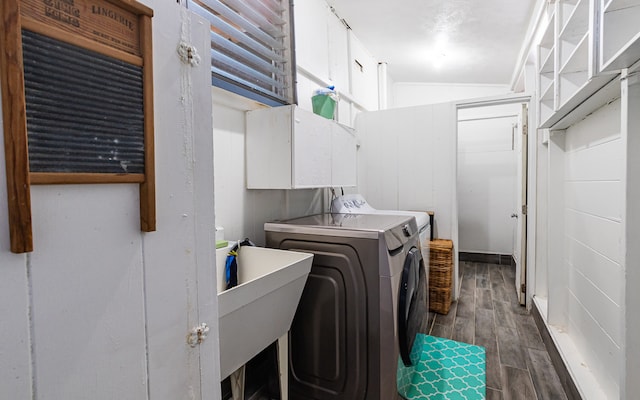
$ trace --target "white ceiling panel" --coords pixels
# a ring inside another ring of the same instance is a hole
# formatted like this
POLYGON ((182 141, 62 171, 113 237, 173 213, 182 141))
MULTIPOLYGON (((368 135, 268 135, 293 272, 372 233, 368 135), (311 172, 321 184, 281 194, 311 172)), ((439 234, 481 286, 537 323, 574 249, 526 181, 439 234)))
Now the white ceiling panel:
POLYGON ((387 62, 389 74, 395 82, 485 83, 490 84, 509 84, 537 0, 403 0, 392 2, 384 0, 327 0, 338 16, 346 21, 363 44, 379 62, 387 62))

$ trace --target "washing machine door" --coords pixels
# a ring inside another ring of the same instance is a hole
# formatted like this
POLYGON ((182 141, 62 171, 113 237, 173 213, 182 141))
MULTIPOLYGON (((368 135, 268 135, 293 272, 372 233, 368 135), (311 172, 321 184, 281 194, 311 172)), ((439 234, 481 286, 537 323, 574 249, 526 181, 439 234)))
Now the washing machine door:
POLYGON ((424 290, 423 285, 420 281, 420 268, 422 261, 421 251, 416 247, 411 247, 405 260, 401 278, 398 307, 399 348, 401 357, 405 366, 411 366, 410 352, 415 338, 421 327, 426 307, 421 307, 421 301, 424 301, 424 296, 420 292, 424 290))

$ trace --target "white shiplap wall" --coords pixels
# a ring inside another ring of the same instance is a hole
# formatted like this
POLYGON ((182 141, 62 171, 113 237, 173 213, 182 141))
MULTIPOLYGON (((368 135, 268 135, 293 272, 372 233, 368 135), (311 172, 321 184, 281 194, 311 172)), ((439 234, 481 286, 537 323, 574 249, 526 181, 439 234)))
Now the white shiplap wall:
POLYGON ((624 282, 621 248, 623 234, 621 222, 623 202, 622 187, 624 150, 620 132, 620 101, 618 100, 602 108, 582 121, 567 129, 565 138, 564 175, 565 267, 569 271, 568 288, 568 332, 608 398, 618 398, 621 360, 622 331, 621 295, 624 282))
POLYGON ((454 277, 457 277, 458 227, 458 209, 456 183, 457 167, 456 106, 453 102, 415 107, 392 109, 360 114, 355 123, 361 142, 358 157, 358 190, 374 208, 385 210, 422 210, 435 212, 435 220, 433 228, 434 237, 452 239, 454 246, 454 277))
POLYGON ((135 184, 97 185, 40 185, 31 187, 31 203, 35 250, 28 254, 11 254, 9 248, 4 151, 0 144, 0 359, 0 399, 181 399, 220 398, 218 360, 217 306, 213 251, 213 144, 211 134, 210 68, 206 62, 194 67, 181 64, 175 49, 181 38, 201 51, 210 45, 209 24, 190 14, 176 2, 145 0, 145 4, 154 9, 153 30, 157 232, 140 232, 139 217, 139 189, 135 184), (186 331, 201 321, 210 325, 209 339, 194 350, 185 343, 186 331))
POLYGON ((640 209, 637 205, 640 201, 640 186, 636 183, 640 181, 640 134, 640 80, 637 75, 626 76, 622 83, 622 133, 625 144, 626 156, 625 164, 626 170, 624 195, 626 202, 623 214, 623 223, 625 234, 624 246, 625 266, 623 336, 624 347, 623 374, 621 381, 621 398, 628 398, 640 392, 640 360, 638 356, 640 352, 640 337, 637 333, 640 329, 640 315, 637 308, 640 303, 640 293, 637 288, 640 281, 640 249, 638 245, 640 241, 640 209))

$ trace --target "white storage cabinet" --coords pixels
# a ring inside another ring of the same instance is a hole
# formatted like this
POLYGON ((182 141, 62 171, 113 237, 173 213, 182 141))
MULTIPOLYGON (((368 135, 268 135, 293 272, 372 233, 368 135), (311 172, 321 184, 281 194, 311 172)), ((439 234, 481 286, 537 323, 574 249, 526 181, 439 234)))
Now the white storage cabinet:
POLYGON ((356 138, 353 130, 294 105, 248 111, 246 118, 246 157, 247 189, 288 189, 351 186, 356 186, 356 138))

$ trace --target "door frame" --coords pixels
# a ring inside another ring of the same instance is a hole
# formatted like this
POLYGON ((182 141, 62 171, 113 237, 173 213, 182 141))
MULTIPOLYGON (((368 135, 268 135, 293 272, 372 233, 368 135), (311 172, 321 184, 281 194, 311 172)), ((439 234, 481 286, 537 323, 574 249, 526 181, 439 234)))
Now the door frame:
POLYGON ((522 135, 519 161, 522 165, 520 182, 522 182, 518 204, 520 208, 518 212, 520 220, 520 232, 518 233, 520 237, 520 277, 516 276, 516 292, 521 305, 526 305, 527 267, 527 256, 528 250, 527 246, 528 202, 528 164, 529 122, 528 103, 522 103, 521 120, 521 128, 518 132, 522 135))
MULTIPOLYGON (((531 224, 536 220, 531 211, 535 210, 535 196, 532 197, 530 187, 535 188, 535 165, 530 164, 536 160, 529 157, 530 150, 535 148, 535 139, 528 134, 531 121, 536 120, 532 116, 531 95, 526 93, 514 94, 456 101, 454 102, 456 109, 456 127, 455 134, 457 143, 458 137, 457 123, 459 110, 501 105, 516 104, 522 104, 527 113, 523 113, 522 131, 523 135, 522 148, 523 157, 521 161, 523 165, 523 184, 522 191, 525 202, 518 212, 522 228, 519 233, 519 238, 522 242, 521 251, 521 272, 520 277, 516 277, 520 284, 514 282, 520 303, 529 307, 531 302, 531 295, 534 291, 531 284, 535 280, 527 278, 535 275, 535 251, 527 251, 535 248, 535 235, 526 234, 536 228, 531 224), (526 114, 526 123, 524 118, 526 114)), ((458 207, 457 200, 454 207, 458 207)))

